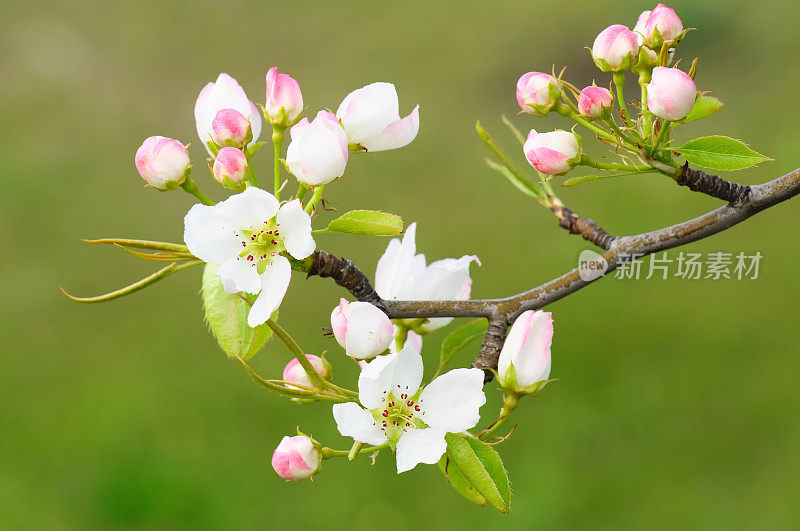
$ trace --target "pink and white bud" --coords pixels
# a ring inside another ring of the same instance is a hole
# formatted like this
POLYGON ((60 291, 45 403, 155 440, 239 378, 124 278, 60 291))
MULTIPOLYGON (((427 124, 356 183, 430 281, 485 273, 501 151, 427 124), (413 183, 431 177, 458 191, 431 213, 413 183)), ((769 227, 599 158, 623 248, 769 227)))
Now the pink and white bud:
POLYGON ((617 72, 629 69, 634 65, 638 56, 639 43, 638 35, 623 25, 612 25, 601 32, 595 39, 591 53, 596 64, 603 72, 617 72))
POLYGON ((235 109, 228 108, 218 111, 212 123, 212 138, 218 146, 232 145, 237 147, 241 147, 246 143, 248 135, 252 135, 250 123, 247 118, 235 109))
POLYGON ((551 348, 553 332, 553 325, 552 314, 548 312, 528 310, 520 315, 511 328, 501 351, 498 363, 498 375, 501 386, 516 393, 523 394, 531 394, 537 392, 542 386, 541 382, 549 378, 551 366, 551 348))
POLYGON ((528 72, 519 78, 516 87, 516 96, 518 104, 524 112, 539 116, 545 116, 555 107, 558 102, 561 93, 558 82, 554 77, 548 74, 539 72, 528 72))
POLYGON ((342 298, 339 305, 331 313, 331 323, 334 335, 337 341, 346 351, 347 356, 358 359, 370 359, 384 352, 390 345, 394 338, 394 325, 385 313, 372 304, 358 301, 351 303, 342 298))
POLYGON ((339 123, 335 115, 326 111, 320 111, 313 121, 309 122, 308 118, 304 118, 290 129, 291 141, 287 149, 286 160, 287 165, 292 174, 301 182, 311 187, 326 184, 343 175, 348 159, 348 140, 345 131, 339 123))
POLYGON ((218 152, 213 165, 213 173, 216 180, 227 187, 240 188, 248 177, 248 166, 246 156, 240 149, 233 147, 223 147, 218 152))
POLYGON ((250 123, 252 130, 252 137, 251 144, 258 140, 261 131, 262 123, 260 111, 248 98, 243 89, 235 79, 227 74, 221 73, 215 82, 210 82, 201 90, 196 102, 194 111, 198 136, 208 151, 213 153, 206 143, 213 140, 213 133, 212 122, 220 110, 229 108, 234 109, 243 115, 250 123))
MULTIPOLYGON (((314 386, 308 377, 302 366, 296 358, 293 358, 284 368, 282 379, 291 384, 296 384, 313 388, 314 386)), ((331 364, 325 359, 315 355, 306 355, 306 357, 314 368, 325 380, 329 380, 331 376, 332 370, 331 364)))
POLYGON ((647 102, 649 110, 655 115, 666 120, 675 121, 685 118, 691 110, 694 105, 697 94, 696 85, 690 76, 677 68, 655 67, 652 73, 651 82, 646 86, 647 92, 647 102))
POLYGON ((663 4, 659 3, 652 11, 644 11, 639 17, 633 31, 638 34, 639 43, 659 50, 663 43, 675 41, 683 32, 683 26, 682 22, 673 9, 663 4))
POLYGON ((399 103, 395 85, 384 82, 376 82, 356 90, 347 95, 340 105, 336 113, 347 135, 349 143, 371 152, 397 149, 410 143, 417 135, 419 128, 419 106, 416 106, 410 114, 401 119, 399 115, 399 103))
POLYGON ((272 466, 278 475, 289 481, 297 481, 310 478, 319 470, 321 461, 321 454, 309 437, 300 435, 294 437, 287 436, 283 438, 274 452, 271 461, 272 466))
POLYGON ((568 172, 579 162, 582 154, 581 143, 579 137, 571 132, 557 130, 545 133, 538 133, 534 130, 531 130, 523 147, 524 153, 529 163, 542 173, 549 175, 556 175, 568 172))
POLYGON ((278 74, 278 67, 271 67, 266 76, 266 100, 264 111, 270 123, 285 127, 292 126, 303 111, 303 97, 298 82, 288 74, 278 74))
POLYGON ((613 97, 611 92, 606 88, 594 86, 589 86, 580 91, 578 102, 578 107, 580 114, 588 118, 593 119, 600 118, 608 115, 613 107, 613 97))
POLYGON ((160 136, 151 136, 145 140, 137 150, 134 159, 135 165, 140 175, 150 186, 163 191, 175 189, 185 181, 190 165, 190 160, 184 145, 177 140, 160 136))

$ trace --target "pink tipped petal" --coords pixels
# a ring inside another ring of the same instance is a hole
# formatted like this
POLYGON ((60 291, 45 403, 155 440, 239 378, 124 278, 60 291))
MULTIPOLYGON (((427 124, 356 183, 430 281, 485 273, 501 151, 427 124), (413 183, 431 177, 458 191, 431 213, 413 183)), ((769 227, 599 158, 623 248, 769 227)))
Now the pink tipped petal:
POLYGON ((346 299, 342 298, 337 306, 332 310, 331 319, 332 330, 337 341, 342 348, 346 347, 347 320, 345 312, 349 303, 346 299))
POLYGON ((402 119, 389 124, 378 136, 362 145, 369 151, 374 152, 400 148, 405 146, 415 139, 419 130, 419 106, 417 106, 409 115, 402 119))
POLYGON ((261 290, 248 315, 248 325, 254 328, 266 322, 272 314, 280 305, 288 288, 291 277, 291 265, 285 257, 279 255, 274 257, 272 261, 261 276, 261 290))

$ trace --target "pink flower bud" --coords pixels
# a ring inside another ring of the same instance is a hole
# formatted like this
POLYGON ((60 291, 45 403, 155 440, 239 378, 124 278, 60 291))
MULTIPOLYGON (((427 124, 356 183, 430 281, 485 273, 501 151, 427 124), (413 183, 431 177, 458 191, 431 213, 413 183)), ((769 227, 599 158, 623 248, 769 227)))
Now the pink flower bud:
MULTIPOLYGON (((297 359, 293 358, 285 367, 283 373, 283 380, 287 382, 297 384, 308 387, 314 387, 304 370, 297 359)), ((332 368, 329 362, 323 358, 313 355, 306 355, 306 357, 317 372, 326 380, 330 379, 332 368)))
POLYGON ((549 378, 551 364, 551 348, 553 332, 553 325, 552 314, 548 312, 528 310, 520 315, 511 328, 501 351, 498 363, 498 374, 501 385, 505 388, 521 394, 529 394, 537 391, 541 386, 540 382, 549 378))
POLYGON ((311 186, 326 184, 343 175, 348 158, 348 142, 346 133, 339 123, 335 115, 326 111, 320 111, 313 121, 309 122, 308 118, 304 118, 290 129, 291 141, 287 149, 286 162, 290 171, 299 181, 311 186))
POLYGON ((528 72, 519 78, 516 87, 516 92, 517 102, 524 112, 540 116, 544 116, 549 113, 558 102, 560 95, 560 89, 557 80, 552 76, 548 74, 539 72, 528 72))
POLYGON ((683 31, 683 26, 682 22, 673 9, 660 3, 651 11, 644 11, 638 19, 633 31, 638 34, 639 44, 643 43, 649 47, 656 48, 660 48, 664 42, 669 42, 673 41, 680 36, 683 31))
POLYGON ((303 97, 298 82, 288 74, 278 74, 278 67, 273 67, 268 70, 266 77, 266 94, 265 113, 271 123, 287 127, 293 125, 303 110, 303 97))
POLYGON ((580 93, 578 103, 579 112, 584 116, 593 119, 608 115, 613 105, 613 97, 611 92, 606 88, 594 86, 590 86, 583 89, 580 93))
POLYGON ((676 68, 657 67, 653 69, 651 81, 646 87, 647 91, 647 102, 649 110, 655 115, 666 120, 676 121, 686 117, 694 105, 697 93, 696 85, 689 75, 676 68))
POLYGON ((342 298, 339 305, 331 312, 331 323, 334 335, 337 341, 346 351, 347 356, 358 359, 367 359, 375 357, 385 351, 391 343, 394 337, 394 325, 385 313, 372 304, 358 301, 350 303, 342 298))
POLYGON ((136 152, 134 161, 137 169, 144 180, 151 186, 162 191, 175 189, 183 183, 188 173, 190 161, 187 151, 183 144, 177 140, 160 136, 151 136, 145 140, 136 152))
POLYGON ((212 137, 215 143, 219 146, 223 146, 232 144, 238 147, 242 147, 247 139, 248 133, 251 137, 250 124, 247 118, 235 109, 229 108, 219 110, 212 122, 212 137))
POLYGON ((218 151, 213 167, 213 173, 216 180, 222 185, 237 187, 243 183, 248 178, 248 168, 246 156, 240 149, 233 147, 223 147, 218 151))
POLYGON ((274 452, 271 461, 272 466, 278 475, 289 481, 295 481, 307 479, 317 472, 320 468, 321 456, 310 437, 299 435, 293 437, 285 436, 274 452))
POLYGON ((257 141, 261 131, 262 123, 259 110, 247 97, 243 89, 236 80, 227 74, 221 73, 215 82, 208 83, 202 90, 198 96, 194 109, 197 130, 200 140, 209 152, 213 153, 207 143, 213 139, 212 123, 218 112, 223 109, 232 108, 239 112, 248 119, 252 130, 252 137, 251 144, 257 141))
POLYGON ((595 62, 600 69, 605 72, 618 72, 631 68, 636 61, 639 47, 637 34, 622 25, 612 25, 601 32, 595 40, 592 49, 592 55, 595 62))
POLYGON ((538 133, 534 130, 531 130, 523 147, 525 155, 530 164, 542 173, 549 175, 555 175, 568 172, 580 159, 582 151, 579 139, 574 133, 558 130, 545 133, 538 133))

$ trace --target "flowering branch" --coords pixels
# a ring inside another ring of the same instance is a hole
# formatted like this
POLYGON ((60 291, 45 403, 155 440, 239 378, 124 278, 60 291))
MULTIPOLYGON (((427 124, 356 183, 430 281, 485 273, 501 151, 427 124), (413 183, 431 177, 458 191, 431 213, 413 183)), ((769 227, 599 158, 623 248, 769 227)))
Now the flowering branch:
MULTIPOLYGON (((489 326, 479 354, 471 366, 485 370, 487 383, 493 376, 491 371, 496 369, 506 330, 522 312, 542 308, 586 286, 597 279, 582 279, 578 268, 529 290, 506 298, 453 301, 400 301, 380 299, 366 276, 353 262, 339 258, 324 251, 316 251, 307 271, 309 276, 329 277, 359 300, 369 302, 380 308, 392 319, 448 317, 484 317, 489 319, 489 326)), ((606 235, 597 244, 607 250, 602 256, 608 265, 606 272, 614 271, 623 256, 643 256, 677 247, 708 237, 725 230, 766 209, 800 194, 800 168, 764 184, 738 188, 737 200, 697 218, 657 230, 632 236, 611 237, 592 221, 594 233, 606 235)), ((703 173, 685 167, 683 174, 697 175, 703 173)))

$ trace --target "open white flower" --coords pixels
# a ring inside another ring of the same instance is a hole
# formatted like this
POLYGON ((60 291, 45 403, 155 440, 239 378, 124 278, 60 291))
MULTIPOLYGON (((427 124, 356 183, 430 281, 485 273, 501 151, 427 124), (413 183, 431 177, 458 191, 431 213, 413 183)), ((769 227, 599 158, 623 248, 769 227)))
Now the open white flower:
POLYGON ((215 82, 210 82, 204 86, 197 98, 194 111, 198 136, 211 155, 211 151, 206 143, 213 140, 213 129, 212 124, 218 112, 224 109, 233 109, 237 111, 249 121, 253 137, 251 145, 258 140, 262 126, 261 112, 248 98, 244 90, 234 78, 225 73, 221 73, 215 82))
POLYGON ((291 274, 290 261, 281 254, 285 252, 297 259, 305 259, 315 250, 315 243, 311 234, 311 220, 297 199, 288 202, 279 207, 279 202, 272 194, 255 187, 249 187, 243 192, 232 196, 214 206, 194 205, 186 215, 184 239, 191 253, 207 263, 219 265, 217 272, 227 293, 245 292, 258 295, 248 315, 248 325, 254 327, 264 323, 279 306, 289 285, 291 274))
POLYGON ((350 143, 360 146, 371 152, 395 149, 409 144, 417 135, 419 128, 419 106, 415 107, 411 113, 404 118, 400 119, 398 96, 394 85, 386 82, 376 82, 356 90, 347 95, 340 105, 336 113, 346 133, 350 143))
MULTIPOLYGON (((465 255, 458 259, 449 258, 436 261, 428 265, 424 254, 416 254, 415 233, 417 224, 412 222, 406 230, 402 240, 396 239, 391 240, 386 250, 378 262, 375 275, 375 289, 382 298, 390 300, 468 300, 471 295, 472 280, 469 275, 470 264, 474 261, 480 265, 480 261, 476 255, 465 255)), ((414 327, 419 331, 429 332, 447 325, 453 318, 432 318, 422 325, 414 327)))
POLYGON ((406 347, 398 353, 377 357, 363 368, 358 380, 360 406, 353 402, 333 405, 333 414, 340 433, 362 443, 378 445, 388 442, 396 452, 397 473, 413 469, 419 463, 436 464, 446 450, 445 433, 457 433, 474 427, 480 419, 479 409, 487 401, 483 389, 483 372, 478 369, 458 368, 438 377, 422 389, 423 363, 421 355, 412 347, 406 347))

